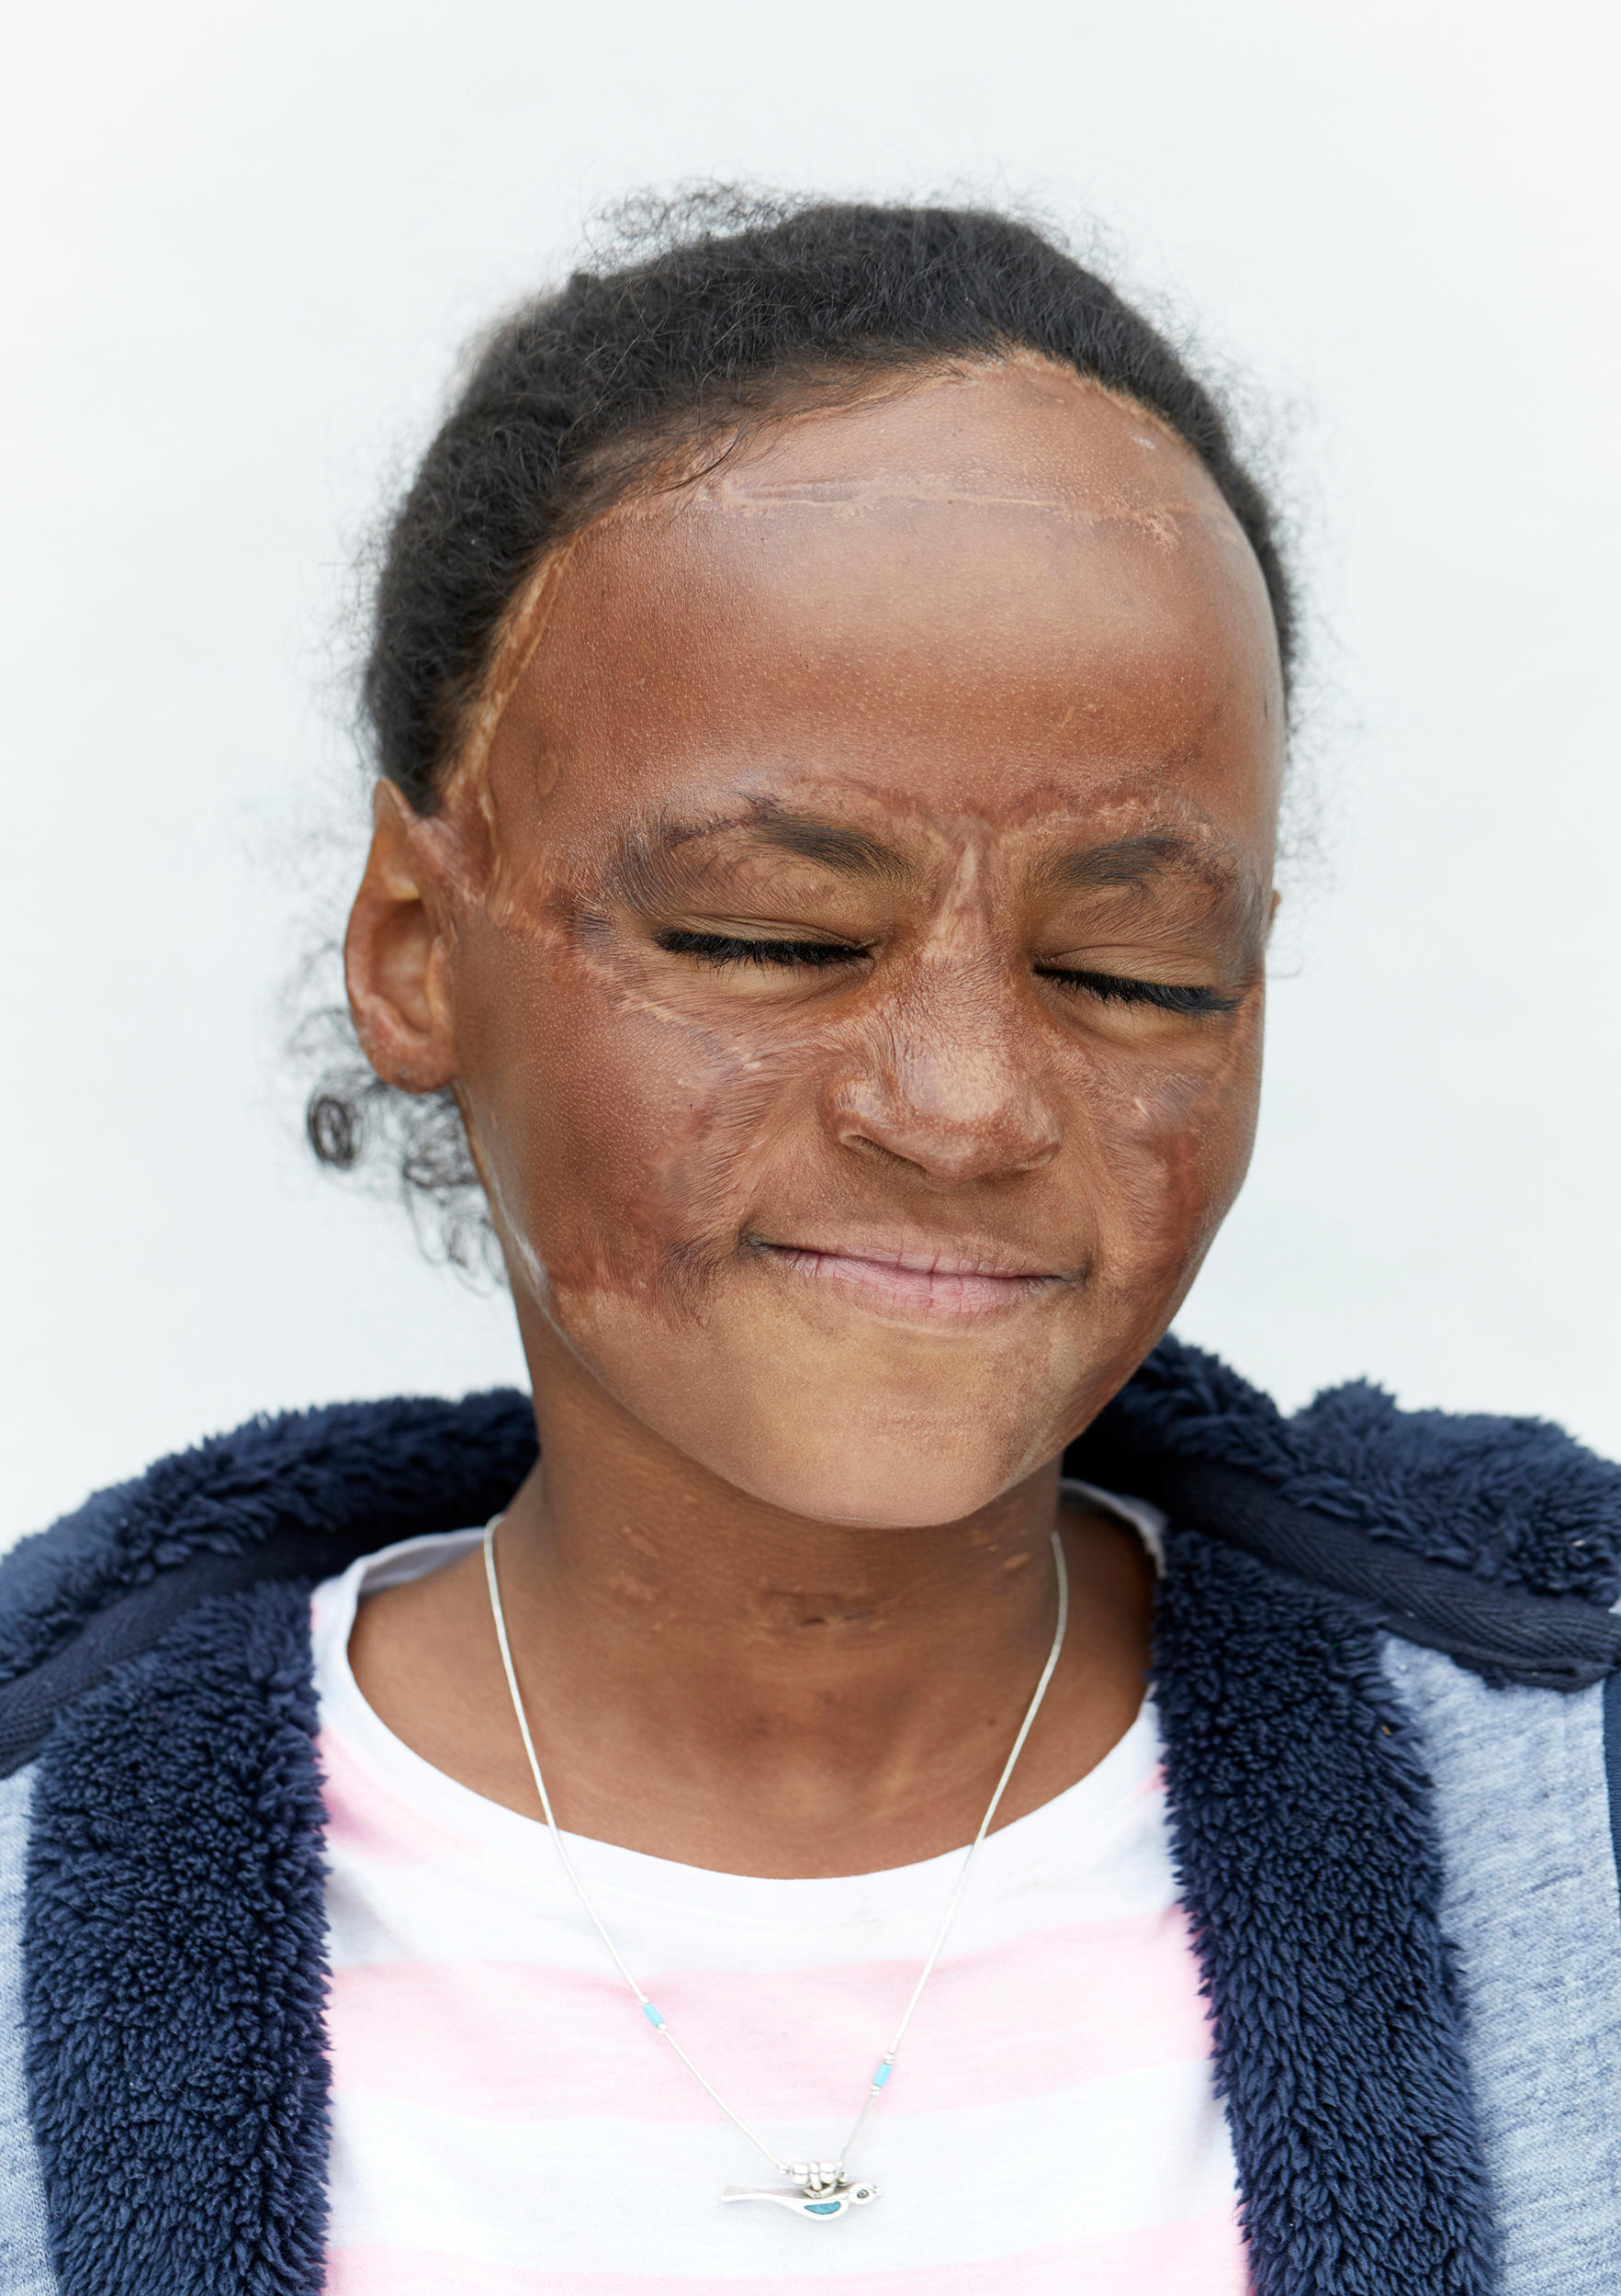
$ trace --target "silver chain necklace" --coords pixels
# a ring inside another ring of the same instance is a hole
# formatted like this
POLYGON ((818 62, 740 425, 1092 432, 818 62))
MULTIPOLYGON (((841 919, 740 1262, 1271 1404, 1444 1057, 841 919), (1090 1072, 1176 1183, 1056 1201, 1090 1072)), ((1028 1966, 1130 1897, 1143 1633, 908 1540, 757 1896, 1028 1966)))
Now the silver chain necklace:
POLYGON ((511 1652, 495 1558, 496 1516, 485 1526, 483 1548, 491 1612, 512 1707, 546 1821, 562 1866, 581 1905, 645 2016, 713 2102, 791 2184, 788 2189, 728 2187, 721 2194, 723 2201, 760 2200, 780 2204, 812 2221, 830 2221, 879 2198, 879 2188, 869 2179, 851 2179, 847 2166, 876 2102, 890 2079, 898 2051, 946 1941, 975 1862, 1058 1664, 1067 1625, 1068 1580, 1062 1543, 1056 1530, 1052 1536, 1057 1594, 1056 1626, 1047 1660, 983 1819, 968 1849, 937 1933, 890 2046, 876 2067, 859 2114, 837 2160, 783 2162, 724 2100, 686 2054, 659 2010, 637 1984, 589 1897, 565 1847, 538 1761, 511 1652))

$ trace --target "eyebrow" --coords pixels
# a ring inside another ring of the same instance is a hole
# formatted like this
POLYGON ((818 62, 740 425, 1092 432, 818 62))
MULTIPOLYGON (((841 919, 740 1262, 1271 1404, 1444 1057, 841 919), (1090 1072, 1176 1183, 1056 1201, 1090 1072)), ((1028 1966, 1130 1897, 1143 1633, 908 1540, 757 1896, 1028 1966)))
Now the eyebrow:
POLYGON ((898 850, 866 832, 809 816, 772 811, 756 818, 749 825, 758 841, 815 861, 842 874, 895 884, 906 881, 914 873, 910 863, 898 850))
POLYGON ((807 859, 842 875, 893 884, 907 883, 915 873, 913 866, 897 850, 862 829, 772 806, 754 806, 742 813, 688 821, 667 821, 651 831, 633 835, 623 849, 614 875, 627 893, 647 888, 659 873, 660 864, 680 847, 704 838, 741 831, 750 843, 807 859))
MULTIPOLYGON (((865 830, 770 805, 757 805, 742 812, 686 820, 670 820, 632 836, 623 847, 613 877, 629 896, 649 898, 670 856, 685 844, 739 831, 753 844, 807 859, 848 877, 900 886, 913 881, 917 870, 902 852, 865 830)), ((1138 885, 1161 871, 1182 868, 1208 877, 1211 857, 1206 845, 1171 830, 1156 830, 1076 849, 1055 857, 1040 871, 1040 878, 1056 890, 1082 892, 1138 885)))
POLYGON ((1055 858, 1041 872, 1050 884, 1064 890, 1085 891, 1136 885, 1161 870, 1183 865, 1208 870, 1210 856, 1205 850, 1173 831, 1155 831, 1073 850, 1055 858))

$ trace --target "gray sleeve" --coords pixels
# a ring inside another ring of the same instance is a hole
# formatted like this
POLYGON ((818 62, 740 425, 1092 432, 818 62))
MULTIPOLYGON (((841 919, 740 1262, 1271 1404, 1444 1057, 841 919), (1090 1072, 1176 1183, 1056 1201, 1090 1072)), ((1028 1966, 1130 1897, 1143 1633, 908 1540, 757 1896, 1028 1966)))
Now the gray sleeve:
POLYGON ((1424 1733, 1446 1872, 1441 1920, 1458 1957, 1481 2139, 1504 2248, 1500 2296, 1609 2296, 1621 2286, 1621 1927, 1604 1762, 1602 1688, 1572 1694, 1526 1688, 1494 1689, 1440 1653, 1391 1638, 1384 1646, 1390 1675, 1424 1733))
POLYGON ((0 1783, 0 2290, 6 2296, 57 2296, 58 2283, 49 2257, 44 2190, 28 2114, 24 2069, 25 2040, 22 2008, 22 1948, 24 1893, 33 1772, 30 1767, 0 1783))

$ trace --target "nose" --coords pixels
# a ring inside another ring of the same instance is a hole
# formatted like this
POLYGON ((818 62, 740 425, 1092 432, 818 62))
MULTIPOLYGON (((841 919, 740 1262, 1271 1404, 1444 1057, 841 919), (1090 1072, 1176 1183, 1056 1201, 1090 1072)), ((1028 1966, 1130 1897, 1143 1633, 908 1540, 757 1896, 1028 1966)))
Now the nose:
POLYGON ((861 1044, 840 1062, 823 1090, 823 1121, 839 1145, 909 1165, 933 1187, 946 1189, 1040 1169, 1056 1155, 1063 1138, 1058 1109, 1045 1084, 1041 1020, 1010 982, 990 978, 989 968, 951 960, 930 963, 880 1014, 868 1016, 861 1044))

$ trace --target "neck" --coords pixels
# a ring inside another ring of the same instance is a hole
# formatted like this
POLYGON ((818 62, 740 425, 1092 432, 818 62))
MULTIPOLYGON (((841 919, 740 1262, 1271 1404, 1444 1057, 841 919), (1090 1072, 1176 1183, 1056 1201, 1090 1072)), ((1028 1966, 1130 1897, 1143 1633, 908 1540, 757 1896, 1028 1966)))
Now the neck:
POLYGON ((1052 1636, 1054 1593, 1049 1545, 1058 1514, 1056 1462, 971 1516, 944 1526, 871 1529, 812 1521, 749 1498, 625 1421, 609 1431, 599 1409, 575 1410, 554 1388, 541 1409, 542 1461, 509 1511, 501 1537, 504 1585, 525 1638, 588 1652, 600 1683, 611 1683, 618 1726, 680 1747, 696 1772, 734 1777, 741 1758, 774 1773, 803 1766, 833 1781, 842 1773, 882 1800, 897 1795, 966 1728, 977 1704, 964 1687, 1025 1680, 1052 1636))
MULTIPOLYGON (((502 1598, 521 1690, 559 1824, 566 1829, 723 1871, 782 1874, 871 1871, 947 1851, 973 1838, 1031 1696, 1053 1636, 1056 1590, 1050 1542, 1062 1523, 1073 1595, 1064 1658, 997 1818, 1004 1823, 1083 1775, 1128 1726, 1142 1699, 1151 1578, 1136 1541, 1117 1524, 1061 1510, 1056 1460, 969 1516, 944 1525, 873 1529, 813 1521, 756 1501, 674 1452, 595 1387, 548 1369, 538 1386, 541 1461, 503 1516, 496 1542, 502 1598)), ((362 1689, 388 1724, 435 1765, 528 1816, 535 1799, 497 1657, 480 1555, 365 1604, 351 1649, 362 1689)))

